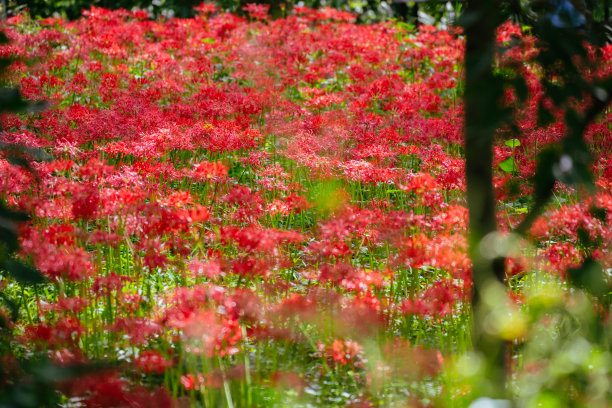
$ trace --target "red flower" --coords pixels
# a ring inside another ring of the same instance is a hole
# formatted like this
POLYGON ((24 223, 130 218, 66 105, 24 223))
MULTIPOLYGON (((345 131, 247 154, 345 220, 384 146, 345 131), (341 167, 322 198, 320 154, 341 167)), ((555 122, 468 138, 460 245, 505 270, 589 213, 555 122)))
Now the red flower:
POLYGON ((167 368, 172 366, 172 363, 168 361, 158 352, 154 350, 146 350, 137 357, 135 361, 136 366, 140 367, 145 373, 151 373, 162 374, 167 368))
POLYGON ((90 185, 79 191, 74 193, 72 204, 72 213, 74 218, 79 219, 89 220, 94 218, 98 211, 99 202, 100 198, 98 189, 94 186, 90 185))
POLYGON ((257 20, 261 20, 265 21, 269 18, 268 13, 270 6, 266 4, 246 3, 248 4, 241 9, 247 12, 250 18, 257 20))

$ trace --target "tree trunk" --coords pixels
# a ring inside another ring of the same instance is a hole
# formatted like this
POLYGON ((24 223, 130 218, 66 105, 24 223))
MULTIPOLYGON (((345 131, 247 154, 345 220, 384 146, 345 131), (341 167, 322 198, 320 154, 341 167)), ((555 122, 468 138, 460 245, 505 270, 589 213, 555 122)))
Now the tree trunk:
POLYGON ((495 55, 495 30, 499 23, 499 4, 493 0, 468 0, 463 18, 466 39, 465 60, 465 166, 467 189, 467 202, 469 213, 469 250, 473 265, 473 290, 472 295, 473 317, 473 344, 475 351, 482 354, 487 364, 487 373, 485 382, 477 386, 476 394, 500 398, 505 396, 506 355, 504 342, 484 329, 483 323, 487 313, 483 298, 483 290, 492 282, 504 282, 504 259, 491 259, 481 249, 481 241, 488 235, 497 232, 495 198, 492 180, 492 145, 496 130, 499 125, 501 89, 493 75, 493 67, 495 55))

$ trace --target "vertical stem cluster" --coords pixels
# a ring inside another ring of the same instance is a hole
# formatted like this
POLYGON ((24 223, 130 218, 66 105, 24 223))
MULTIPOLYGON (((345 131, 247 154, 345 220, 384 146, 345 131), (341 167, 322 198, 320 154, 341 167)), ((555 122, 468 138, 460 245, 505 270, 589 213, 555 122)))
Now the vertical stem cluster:
POLYGON ((469 250, 473 265, 473 293, 472 303, 474 312, 473 333, 473 342, 475 350, 483 354, 486 360, 488 384, 478 392, 485 393, 493 397, 503 397, 505 388, 505 349, 503 341, 486 331, 484 327, 486 312, 483 300, 483 291, 490 282, 503 281, 504 273, 504 259, 491 259, 481 249, 481 242, 487 235, 497 232, 495 198, 493 186, 492 147, 495 132, 500 122, 500 110, 499 105, 501 92, 493 73, 493 67, 495 55, 495 32, 499 22, 499 3, 491 0, 468 0, 464 16, 463 15, 466 41, 465 57, 465 166, 467 189, 467 201, 469 212, 469 250))

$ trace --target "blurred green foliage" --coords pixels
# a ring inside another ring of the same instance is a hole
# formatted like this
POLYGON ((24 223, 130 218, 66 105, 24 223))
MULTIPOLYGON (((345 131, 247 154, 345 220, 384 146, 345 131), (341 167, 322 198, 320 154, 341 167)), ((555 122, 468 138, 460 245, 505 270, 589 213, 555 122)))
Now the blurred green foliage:
MULTIPOLYGON (((390 18, 395 18, 414 23, 419 22, 425 24, 441 23, 446 24, 450 23, 461 10, 461 2, 454 1, 450 2, 436 1, 420 3, 410 2, 399 3, 392 0, 307 0, 303 1, 287 0, 217 0, 215 3, 225 10, 233 12, 241 12, 244 5, 251 2, 269 4, 271 9, 290 9, 294 6, 301 5, 313 8, 330 7, 352 12, 358 15, 361 22, 370 22, 390 18)), ((41 17, 60 16, 72 19, 78 18, 84 10, 88 9, 92 6, 113 9, 123 8, 128 9, 138 8, 148 11, 152 16, 157 17, 161 15, 183 17, 190 17, 194 15, 194 7, 200 4, 202 0, 8 0, 7 5, 9 14, 18 14, 27 10, 32 17, 41 17)))
MULTIPOLYGON (((405 21, 412 24, 439 24, 446 26, 453 23, 457 16, 462 12, 465 0, 444 1, 440 0, 419 1, 375 0, 217 0, 213 2, 226 11, 241 13, 244 6, 248 3, 270 4, 273 17, 283 17, 284 11, 299 5, 313 8, 330 7, 358 14, 360 22, 367 23, 391 18, 405 21)), ((32 17, 40 17, 61 16, 70 19, 78 18, 82 12, 92 6, 113 9, 132 9, 136 8, 146 10, 154 17, 164 16, 185 18, 194 16, 194 7, 200 4, 202 0, 7 0, 8 13, 14 15, 27 10, 32 17)), ((543 4, 551 1, 533 0, 501 0, 499 6, 517 22, 529 25, 535 21, 536 17, 534 11, 543 4)), ((589 21, 596 22, 609 21, 611 0, 578 0, 575 4, 582 4, 581 8, 589 21)))
POLYGON ((82 10, 86 10, 93 6, 112 9, 129 9, 138 8, 150 11, 153 15, 158 16, 161 14, 186 18, 191 17, 195 14, 194 7, 203 2, 199 0, 24 0, 9 0, 7 4, 7 8, 10 14, 19 14, 27 9, 32 17, 41 17, 60 16, 72 19, 78 18, 81 14, 82 10))

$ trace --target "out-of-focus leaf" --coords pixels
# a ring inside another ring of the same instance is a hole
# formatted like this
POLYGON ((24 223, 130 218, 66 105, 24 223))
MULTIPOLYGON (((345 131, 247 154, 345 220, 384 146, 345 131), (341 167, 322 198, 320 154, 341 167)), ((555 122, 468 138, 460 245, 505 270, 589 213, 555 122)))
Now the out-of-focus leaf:
POLYGON ((564 154, 560 158, 560 167, 564 167, 562 161, 564 160, 571 159, 571 164, 570 168, 560 172, 557 176, 558 179, 569 185, 581 185, 590 189, 594 189, 594 183, 590 168, 592 157, 589 148, 581 136, 582 130, 573 137, 566 137, 562 145, 564 154))
POLYGON ((593 205, 589 208, 589 212, 592 217, 604 222, 606 221, 607 214, 607 210, 608 209, 604 208, 597 207, 593 205))
POLYGON ((462 27, 465 29, 471 26, 478 21, 481 17, 479 13, 474 12, 470 12, 464 11, 459 17, 456 21, 457 25, 462 27))
POLYGON ((589 232, 584 228, 580 227, 576 229, 576 233, 578 240, 581 246, 585 247, 589 247, 593 245, 593 241, 590 236, 589 232))
POLYGON ((4 244, 9 252, 15 252, 18 248, 18 239, 16 226, 9 220, 3 219, 0 218, 0 243, 4 244))
POLYGON ((22 156, 18 156, 8 155, 7 160, 10 164, 21 167, 29 171, 32 169, 29 162, 26 158, 22 156))
POLYGON ((525 79, 521 76, 516 76, 518 77, 511 79, 511 83, 516 92, 516 94, 520 101, 524 102, 527 98, 528 94, 528 88, 525 79))
POLYGON ((314 203, 314 207, 319 211, 326 216, 332 212, 344 206, 348 200, 347 195, 341 184, 338 181, 332 180, 323 181, 315 185, 310 192, 310 201, 314 203))
POLYGON ((60 394, 56 392, 58 385, 64 382, 70 381, 82 376, 118 367, 116 363, 100 362, 91 362, 66 365, 58 365, 51 361, 46 356, 40 357, 36 356, 26 360, 20 361, 21 371, 28 374, 11 385, 7 391, 0 395, 0 408, 33 408, 59 406, 60 402, 60 394))
POLYGON ((84 375, 110 369, 117 367, 117 363, 99 361, 97 362, 92 362, 62 366, 57 365, 50 361, 46 360, 43 360, 35 363, 31 366, 33 376, 39 381, 50 383, 66 381, 77 378, 84 375))
POLYGON ((11 318, 13 321, 17 320, 19 312, 19 306, 8 297, 4 292, 0 291, 0 299, 2 299, 4 303, 8 308, 11 314, 11 318))
POLYGON ((415 32, 416 26, 412 24, 407 23, 402 21, 397 21, 396 23, 396 27, 401 30, 408 33, 415 32))
POLYGON ((545 127, 553 123, 554 123, 555 119, 554 115, 540 102, 538 105, 537 118, 539 127, 545 127))
POLYGON ((24 111, 28 106, 28 102, 21 98, 20 92, 15 88, 5 88, 0 90, 0 111, 5 112, 10 112, 15 113, 24 111))
POLYGON ((601 265, 591 258, 587 258, 580 267, 568 269, 568 274, 570 282, 580 289, 584 289, 592 295, 598 297, 606 294, 610 292, 610 287, 605 274, 601 265))
POLYGON ((6 261, 4 266, 5 268, 12 278, 19 282, 19 283, 28 285, 39 284, 45 282, 46 280, 45 276, 39 271, 33 267, 21 261, 13 259, 9 259, 11 260, 6 261))
POLYGON ((13 61, 7 58, 0 58, 0 71, 2 71, 6 69, 13 61))
POLYGON ((50 160, 51 156, 43 149, 34 147, 31 147, 19 144, 12 144, 0 142, 0 150, 4 150, 8 156, 19 157, 26 156, 31 159, 41 161, 50 160))
POLYGON ((554 187, 556 179, 554 175, 554 165, 558 162, 559 156, 558 152, 552 149, 548 149, 540 153, 534 180, 535 192, 535 202, 543 202, 548 200, 554 187))
POLYGON ((28 221, 32 218, 29 215, 23 212, 13 210, 7 207, 4 203, 0 202, 0 223, 2 222, 1 219, 5 219, 14 221, 23 222, 28 221))
POLYGON ((567 96, 565 93, 565 88, 559 84, 551 83, 546 87, 547 95, 553 100, 554 104, 558 106, 565 102, 567 96))

